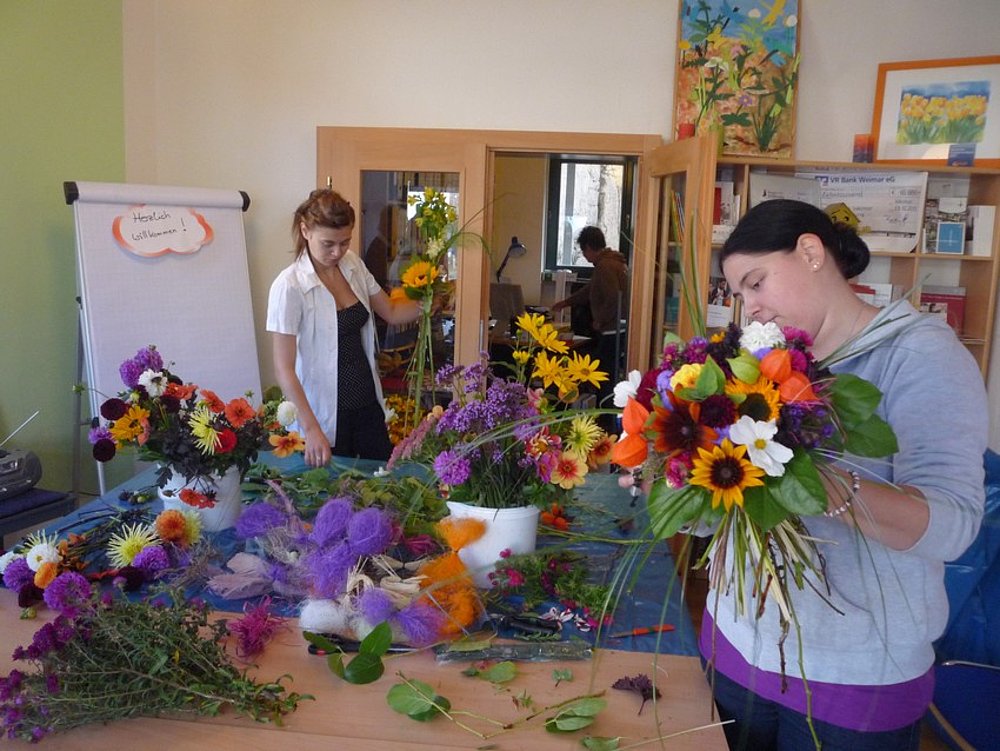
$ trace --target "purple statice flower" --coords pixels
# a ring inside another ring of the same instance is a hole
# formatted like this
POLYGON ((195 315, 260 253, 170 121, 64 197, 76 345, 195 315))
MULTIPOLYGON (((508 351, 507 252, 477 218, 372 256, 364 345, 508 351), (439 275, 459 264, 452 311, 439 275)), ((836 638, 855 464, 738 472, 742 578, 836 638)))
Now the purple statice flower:
POLYGON ((33 636, 31 644, 24 651, 24 656, 30 660, 38 660, 51 653, 58 651, 76 636, 76 632, 64 616, 60 615, 52 621, 45 624, 37 630, 33 636))
POLYGON ((320 509, 315 519, 313 530, 311 534, 311 540, 321 547, 329 545, 342 539, 346 531, 353 512, 353 506, 351 500, 346 497, 336 497, 328 500, 320 509))
POLYGON ((694 337, 688 341, 684 349, 683 358, 686 363, 693 364, 704 363, 707 357, 707 351, 708 341, 702 337, 694 337))
POLYGON ((132 566, 143 570, 149 574, 155 574, 170 567, 170 560, 167 552, 161 545, 151 545, 146 547, 137 554, 133 560, 132 566))
POLYGON ((63 572, 56 577, 44 591, 44 601, 52 609, 69 618, 77 617, 83 608, 89 605, 92 592, 91 585, 84 576, 76 572, 63 572))
POLYGON ((391 542, 393 537, 393 528, 392 521, 388 514, 377 508, 371 507, 355 513, 350 519, 347 526, 347 539, 352 552, 358 556, 372 556, 384 552, 391 542))
POLYGON ((110 430, 107 426, 98 426, 91 428, 88 432, 88 440, 91 445, 95 445, 102 440, 113 440, 110 430))
POLYGON ((315 551, 307 556, 305 560, 305 566, 310 574, 316 594, 320 597, 328 599, 333 599, 343 594, 349 571, 356 564, 357 556, 352 553, 350 546, 346 541, 336 546, 315 551))
POLYGON ((675 372, 669 369, 663 369, 656 377, 655 386, 656 390, 661 396, 661 400, 665 406, 669 404, 669 401, 666 394, 672 391, 670 385, 670 381, 674 373, 675 372))
POLYGON ((396 613, 396 609, 391 598, 384 590, 374 587, 370 587, 365 589, 358 598, 357 605, 358 609, 367 623, 374 625, 387 621, 396 613))
POLYGON ((453 486, 460 485, 469 479, 471 472, 471 462, 468 456, 459 451, 445 450, 440 453, 434 461, 433 466, 435 473, 442 483, 453 486))
POLYGON ((276 507, 264 501, 258 501, 246 507, 242 512, 235 525, 235 529, 237 536, 243 539, 249 539, 263 536, 273 529, 284 526, 288 520, 286 514, 276 507))
POLYGON ((25 586, 34 582, 34 573, 29 567, 26 559, 22 557, 10 561, 3 573, 3 580, 5 587, 14 592, 20 592, 25 586))
POLYGON ((447 622, 446 616, 435 607, 421 602, 414 602, 399 611, 394 618, 395 622, 406 637, 407 641, 414 646, 419 647, 428 646, 440 640, 444 628, 447 622))
POLYGON ((147 370, 161 371, 163 367, 162 358, 154 346, 148 346, 137 351, 135 356, 125 361, 120 365, 119 372, 123 382, 128 388, 135 388, 138 384, 139 377, 147 370))
POLYGON ((435 377, 436 384, 441 387, 445 387, 450 386, 453 382, 462 372, 462 366, 453 364, 448 364, 441 367, 438 371, 435 377))
POLYGON ((60 689, 59 680, 57 675, 50 673, 46 675, 46 690, 48 694, 53 695, 59 693, 60 689))

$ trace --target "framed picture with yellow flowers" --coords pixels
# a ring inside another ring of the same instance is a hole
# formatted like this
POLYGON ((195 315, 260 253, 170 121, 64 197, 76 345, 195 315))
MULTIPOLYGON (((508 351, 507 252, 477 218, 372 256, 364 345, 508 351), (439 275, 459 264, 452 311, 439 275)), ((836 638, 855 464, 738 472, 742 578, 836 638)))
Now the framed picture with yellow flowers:
POLYGON ((924 164, 970 164, 987 167, 1000 167, 1000 56, 881 63, 879 66, 873 115, 874 161, 881 162, 924 164))

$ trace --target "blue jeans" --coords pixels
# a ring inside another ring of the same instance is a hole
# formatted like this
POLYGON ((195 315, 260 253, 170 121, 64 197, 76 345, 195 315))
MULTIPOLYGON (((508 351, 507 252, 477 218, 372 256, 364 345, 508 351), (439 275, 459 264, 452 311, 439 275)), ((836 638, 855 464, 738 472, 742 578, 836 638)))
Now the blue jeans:
MULTIPOLYGON (((730 749, 744 751, 815 751, 816 745, 805 715, 763 698, 715 671, 714 699, 721 719, 736 721, 723 726, 730 749)), ((920 722, 897 730, 878 732, 857 731, 826 723, 813 719, 813 725, 823 751, 919 751, 920 722)))

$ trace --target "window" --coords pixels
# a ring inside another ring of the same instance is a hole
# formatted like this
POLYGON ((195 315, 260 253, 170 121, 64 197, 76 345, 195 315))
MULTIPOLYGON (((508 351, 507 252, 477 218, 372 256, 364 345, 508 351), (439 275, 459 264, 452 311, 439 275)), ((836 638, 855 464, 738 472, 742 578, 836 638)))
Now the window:
POLYGON ((584 259, 575 241, 582 228, 589 225, 601 227, 609 246, 629 256, 633 223, 633 203, 636 159, 632 157, 608 157, 597 158, 564 155, 549 157, 548 204, 545 233, 546 237, 545 270, 589 268, 590 264, 584 259))

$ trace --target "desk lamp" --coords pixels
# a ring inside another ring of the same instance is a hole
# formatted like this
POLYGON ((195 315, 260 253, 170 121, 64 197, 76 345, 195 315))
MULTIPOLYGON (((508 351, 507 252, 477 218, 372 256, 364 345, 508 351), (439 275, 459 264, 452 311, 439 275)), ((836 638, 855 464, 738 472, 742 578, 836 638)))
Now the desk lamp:
POLYGON ((524 256, 527 250, 523 243, 519 241, 517 236, 512 236, 511 242, 501 263, 497 270, 496 275, 497 283, 501 283, 501 276, 510 258, 514 258, 524 256))

